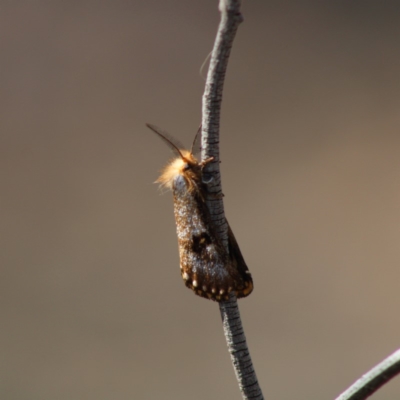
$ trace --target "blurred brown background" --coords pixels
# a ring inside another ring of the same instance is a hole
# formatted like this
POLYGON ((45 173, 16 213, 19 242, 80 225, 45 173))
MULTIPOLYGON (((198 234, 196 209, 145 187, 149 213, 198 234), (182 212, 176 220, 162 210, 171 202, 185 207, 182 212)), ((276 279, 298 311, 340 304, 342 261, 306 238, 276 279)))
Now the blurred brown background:
MULTIPOLYGON (((225 344, 217 305, 193 295, 183 284, 180 275, 171 193, 162 195, 153 181, 172 153, 143 125, 148 121, 163 127, 189 146, 199 124, 204 81, 198 72, 213 44, 219 17, 216 1, 123 1, 110 2, 70 1, 1 1, 0 6, 1 82, 0 95, 1 185, 0 398, 9 400, 134 399, 241 399, 225 344)), ((243 1, 244 22, 238 32, 228 70, 222 114, 221 153, 226 212, 254 278, 255 292, 239 303, 252 356, 266 399, 333 399, 359 376, 400 346, 399 238, 400 234, 400 150, 400 6, 398 2, 357 1, 287 2, 243 1)), ((399 399, 400 377, 381 390, 373 399, 399 399)))

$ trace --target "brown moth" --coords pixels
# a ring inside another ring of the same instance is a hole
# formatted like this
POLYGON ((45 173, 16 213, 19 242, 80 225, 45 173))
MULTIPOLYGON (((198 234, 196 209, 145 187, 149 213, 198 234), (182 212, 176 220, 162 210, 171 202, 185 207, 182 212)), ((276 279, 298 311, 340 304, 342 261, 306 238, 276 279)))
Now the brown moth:
POLYGON ((203 174, 203 167, 213 160, 212 158, 200 162, 193 156, 193 148, 198 135, 196 135, 191 152, 186 150, 165 132, 153 125, 145 124, 153 131, 173 150, 177 157, 170 162, 163 170, 161 175, 156 181, 164 187, 172 190, 174 199, 174 209, 177 231, 180 259, 181 274, 186 286, 191 289, 199 296, 216 301, 228 300, 230 292, 234 292, 237 298, 246 297, 252 292, 253 288, 252 278, 232 231, 228 225, 228 253, 214 229, 205 199, 207 188, 203 174))

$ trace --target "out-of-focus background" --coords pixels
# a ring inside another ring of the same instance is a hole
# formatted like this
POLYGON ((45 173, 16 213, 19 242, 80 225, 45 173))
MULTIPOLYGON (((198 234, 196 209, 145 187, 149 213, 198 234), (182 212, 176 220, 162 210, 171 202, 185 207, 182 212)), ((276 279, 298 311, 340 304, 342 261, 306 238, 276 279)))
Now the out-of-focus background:
MULTIPOLYGON (((223 336, 218 305, 195 296, 184 285, 180 276, 171 193, 162 194, 153 182, 172 153, 144 125, 146 121, 159 125, 189 146, 198 127, 204 82, 199 69, 211 50, 219 18, 216 1, 121 1, 110 2, 2 1, 0 11, 1 80, 0 101, 1 195, 0 309, 1 315, 0 398, 9 400, 134 399, 241 399, 223 336)), ((227 215, 255 280, 255 291, 239 303, 255 368, 266 398, 285 399, 333 399, 363 373, 400 346, 400 212, 400 49, 400 7, 398 2, 357 1, 353 2, 285 2, 243 1, 244 23, 240 26, 231 57, 225 87, 221 127, 222 178, 227 215)), ((400 398, 400 377, 375 395, 376 400, 400 398)))

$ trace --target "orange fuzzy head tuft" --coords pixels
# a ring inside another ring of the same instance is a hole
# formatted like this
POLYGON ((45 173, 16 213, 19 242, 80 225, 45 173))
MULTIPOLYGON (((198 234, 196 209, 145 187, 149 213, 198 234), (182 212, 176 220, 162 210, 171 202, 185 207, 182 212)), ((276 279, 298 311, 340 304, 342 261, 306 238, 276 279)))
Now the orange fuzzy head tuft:
POLYGON ((193 154, 193 150, 199 136, 200 130, 196 134, 191 151, 183 150, 180 144, 166 132, 155 126, 150 124, 145 124, 154 132, 173 150, 177 157, 168 164, 163 170, 161 175, 156 182, 169 189, 174 189, 174 182, 177 182, 177 178, 184 178, 187 190, 192 191, 195 189, 199 190, 204 181, 202 183, 202 168, 214 159, 212 157, 201 162, 196 159, 193 154))
POLYGON ((201 172, 202 166, 194 156, 189 151, 185 150, 180 150, 180 156, 174 159, 163 169, 162 173, 156 182, 169 189, 173 189, 173 185, 176 178, 180 176, 184 177, 190 191, 199 185, 201 181, 201 172))

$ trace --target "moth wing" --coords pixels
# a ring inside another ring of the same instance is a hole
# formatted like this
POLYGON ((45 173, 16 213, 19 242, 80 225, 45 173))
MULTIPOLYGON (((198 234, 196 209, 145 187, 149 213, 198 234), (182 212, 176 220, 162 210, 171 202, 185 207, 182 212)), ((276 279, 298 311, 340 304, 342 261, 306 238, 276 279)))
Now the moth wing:
POLYGON ((237 284, 237 298, 247 297, 253 290, 254 286, 251 274, 244 259, 242 254, 229 223, 227 220, 228 228, 228 240, 229 256, 232 267, 237 271, 242 282, 237 284))
POLYGON ((237 271, 232 267, 227 254, 220 242, 213 237, 209 237, 206 233, 199 236, 195 236, 189 245, 191 249, 188 251, 183 250, 181 254, 181 259, 182 275, 185 281, 186 286, 192 289, 197 295, 214 300, 219 301, 224 300, 228 298, 229 291, 236 290, 237 282, 237 271))
POLYGON ((231 228, 228 223, 228 240, 229 256, 226 252, 223 246, 214 234, 210 236, 204 232, 199 235, 192 235, 190 242, 182 243, 181 250, 181 257, 182 275, 185 281, 186 286, 192 289, 197 295, 214 300, 219 301, 227 299, 229 291, 233 289, 237 298, 242 298, 247 296, 253 291, 253 284, 252 277, 241 252, 231 228))

